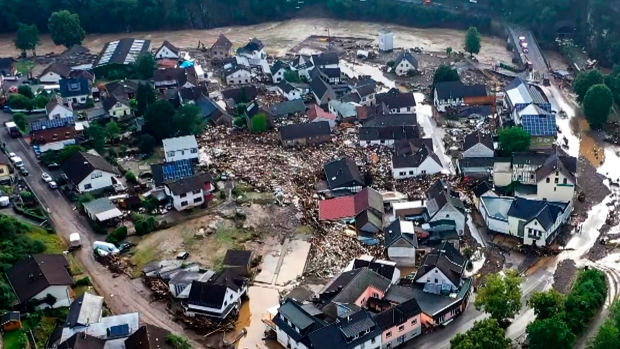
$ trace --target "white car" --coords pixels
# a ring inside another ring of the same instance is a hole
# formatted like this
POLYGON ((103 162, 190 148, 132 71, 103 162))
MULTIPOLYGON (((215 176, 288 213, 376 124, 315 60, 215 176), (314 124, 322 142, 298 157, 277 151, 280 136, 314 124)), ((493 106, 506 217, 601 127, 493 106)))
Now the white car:
POLYGON ((53 181, 50 175, 44 172, 41 177, 42 179, 45 183, 49 183, 53 181))
POLYGON ((57 183, 54 181, 50 181, 49 183, 48 181, 48 186, 52 189, 57 189, 58 187, 57 183))
POLYGON ((17 156, 15 153, 11 152, 9 152, 8 155, 9 158, 12 158, 17 156))

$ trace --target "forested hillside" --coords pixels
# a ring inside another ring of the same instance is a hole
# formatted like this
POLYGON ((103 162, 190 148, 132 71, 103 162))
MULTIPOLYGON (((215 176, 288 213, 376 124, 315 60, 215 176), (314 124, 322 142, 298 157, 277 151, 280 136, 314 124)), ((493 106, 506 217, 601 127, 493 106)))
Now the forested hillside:
POLYGON ((307 10, 311 5, 315 9, 323 6, 332 16, 340 18, 390 22, 421 27, 437 26, 463 28, 473 25, 484 31, 489 27, 491 18, 503 19, 532 26, 542 42, 552 43, 559 29, 576 28, 575 35, 578 43, 587 47, 592 55, 608 63, 620 62, 620 0, 478 0, 478 4, 471 4, 466 0, 436 0, 448 3, 444 6, 426 6, 393 0, 173 0, 0 0, 0 32, 15 32, 18 23, 36 24, 41 31, 47 31, 47 23, 52 12, 66 9, 79 15, 84 29, 88 32, 124 32, 142 30, 178 29, 188 28, 199 29, 238 24, 249 24, 295 17, 301 15, 308 16, 313 14, 307 10))

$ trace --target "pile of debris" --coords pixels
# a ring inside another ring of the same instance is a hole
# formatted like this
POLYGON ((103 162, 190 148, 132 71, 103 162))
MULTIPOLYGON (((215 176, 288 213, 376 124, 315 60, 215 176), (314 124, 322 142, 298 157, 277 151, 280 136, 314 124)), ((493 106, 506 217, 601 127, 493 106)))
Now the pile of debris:
POLYGON ((95 254, 95 259, 113 273, 115 277, 121 274, 124 274, 131 278, 132 276, 132 269, 128 263, 124 260, 112 254, 103 255, 103 256, 99 254, 95 254))
POLYGON ((215 321, 209 318, 199 316, 193 317, 186 316, 181 309, 178 309, 175 317, 175 321, 183 323, 185 327, 193 330, 197 333, 205 337, 218 332, 226 332, 233 331, 239 314, 232 314, 227 317, 222 322, 215 321))
POLYGON ((168 284, 163 280, 159 277, 149 277, 145 276, 144 281, 145 285, 152 291, 151 298, 152 296, 153 301, 165 300, 169 300, 172 298, 168 284))

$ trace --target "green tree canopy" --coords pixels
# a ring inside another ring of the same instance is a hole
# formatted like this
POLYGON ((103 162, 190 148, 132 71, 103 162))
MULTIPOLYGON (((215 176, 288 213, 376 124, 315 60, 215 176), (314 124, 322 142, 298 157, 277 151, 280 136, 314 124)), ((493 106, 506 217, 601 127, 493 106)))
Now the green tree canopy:
POLYGON ((21 94, 17 94, 13 93, 14 94, 9 95, 8 102, 9 107, 12 109, 23 110, 21 109, 30 110, 33 108, 33 101, 29 98, 21 94))
POLYGON ((50 97, 49 95, 45 94, 38 94, 33 100, 33 104, 34 108, 40 109, 45 108, 48 103, 49 103, 50 97))
POLYGON ((476 27, 469 27, 466 33, 465 40, 465 50, 471 54, 469 55, 477 54, 480 52, 481 46, 481 35, 476 27))
POLYGON ((503 322, 514 317, 517 312, 521 309, 521 303, 522 291, 519 287, 522 281, 516 270, 509 270, 504 276, 497 274, 492 274, 488 276, 479 291, 475 301, 476 308, 490 314, 491 317, 499 322, 503 322))
POLYGON ((137 88, 136 93, 136 102, 137 100, 136 115, 140 116, 144 115, 149 105, 153 104, 157 99, 156 93, 154 89, 150 84, 144 83, 140 83, 137 88))
POLYGON ((115 139, 119 137, 121 130, 119 126, 115 121, 111 121, 106 125, 105 130, 105 134, 108 139, 115 139))
POLYGON ((132 68, 135 73, 139 79, 144 79, 144 80, 152 78, 154 72, 157 68, 157 62, 154 55, 151 52, 147 52, 140 55, 133 64, 132 68))
POLYGON ((572 348, 576 337, 570 330, 562 318, 555 317, 552 317, 544 319, 537 319, 528 325, 526 331, 529 337, 531 349, 561 349, 572 348))
POLYGON ((18 93, 22 95, 31 99, 32 99, 35 97, 31 87, 28 85, 20 85, 18 88, 18 93))
POLYGON ((178 136, 192 135, 199 134, 202 129, 201 128, 200 108, 193 104, 185 104, 178 108, 174 117, 174 121, 175 133, 178 136))
POLYGON ((510 156, 514 152, 519 152, 528 150, 530 146, 531 141, 531 137, 527 131, 520 127, 515 126, 508 128, 502 129, 499 133, 499 144, 503 154, 506 156, 510 156))
POLYGON ((445 64, 441 64, 435 71, 433 78, 433 85, 442 82, 460 81, 460 77, 456 69, 453 68, 449 65, 445 64))
POLYGON ((288 82, 294 83, 298 83, 302 81, 301 80, 298 72, 297 71, 287 70, 284 74, 284 79, 288 82))
POLYGON ((533 308, 538 319, 545 319, 550 318, 562 312, 564 307, 565 296, 559 292, 553 289, 545 292, 537 292, 533 294, 529 301, 529 305, 533 308))
POLYGON ((170 127, 171 120, 175 114, 174 107, 166 100, 158 100, 150 105, 145 112, 145 123, 143 127, 143 132, 150 134, 156 139, 160 141, 171 136, 175 130, 174 127, 170 127))
POLYGON ((22 113, 16 113, 14 114, 13 115, 13 120, 20 130, 25 132, 27 127, 27 122, 26 115, 22 113))
POLYGON ((106 133, 105 129, 97 122, 92 122, 86 130, 86 135, 93 149, 102 154, 105 147, 105 143, 106 133))
POLYGON ((268 118, 266 114, 262 112, 261 112, 257 114, 251 119, 251 131, 255 133, 259 133, 264 132, 268 129, 268 118))
POLYGON ((583 111, 591 127, 598 128, 606 123, 614 100, 611 90, 605 84, 598 84, 591 87, 587 92, 583 100, 583 111))
POLYGON ((600 71, 596 70, 592 70, 578 74, 574 81, 573 86, 574 91, 577 95, 577 101, 582 102, 588 90, 594 85, 604 83, 604 78, 600 71))
POLYGON ((48 26, 53 42, 57 45, 62 45, 68 48, 81 44, 85 37, 85 32, 81 25, 79 16, 66 10, 62 10, 54 13, 50 17, 48 26))
POLYGON ((591 349, 620 349, 620 330, 615 326, 614 321, 608 320, 600 327, 596 336, 593 340, 591 345, 591 349))
POLYGON ((471 329, 464 333, 459 333, 450 341, 451 349, 509 349, 511 341, 506 338, 504 330, 500 326, 496 319, 489 318, 481 321, 476 321, 471 329))
POLYGON ((26 55, 26 51, 29 50, 33 51, 33 55, 37 56, 36 55, 36 46, 40 44, 39 32, 37 26, 34 24, 29 25, 27 24, 19 23, 14 42, 16 48, 22 51, 24 56, 26 55))

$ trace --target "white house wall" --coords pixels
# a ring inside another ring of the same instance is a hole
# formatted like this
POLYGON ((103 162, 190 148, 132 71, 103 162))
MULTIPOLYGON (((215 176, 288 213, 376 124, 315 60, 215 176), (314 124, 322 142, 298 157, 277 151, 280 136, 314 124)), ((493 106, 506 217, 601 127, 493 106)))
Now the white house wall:
POLYGON ((494 156, 494 152, 493 151, 482 144, 478 143, 474 145, 474 146, 467 150, 463 152, 463 157, 466 158, 492 157, 494 156))
POLYGON ((95 170, 81 182, 78 184, 78 189, 80 193, 96 190, 105 188, 113 186, 112 178, 116 175, 106 172, 95 170), (92 178, 95 173, 101 174, 101 176, 96 176, 96 178, 92 178), (91 184, 91 188, 86 188, 87 184, 91 184))
POLYGON ((279 328, 278 327, 276 333, 277 337, 277 341, 285 348, 298 349, 308 349, 303 343, 299 342, 297 342, 292 338, 285 332, 279 328))
POLYGON ((400 179, 414 177, 422 175, 430 175, 438 173, 443 169, 441 165, 436 162, 435 160, 428 156, 417 168, 413 167, 401 168, 392 168, 393 176, 396 179, 400 179))
POLYGON ((403 58, 398 65, 394 67, 394 72, 399 76, 403 76, 407 74, 409 70, 415 70, 415 67, 408 61, 404 59, 403 58))
POLYGON ((546 177, 550 179, 548 184, 546 178, 538 182, 537 187, 537 198, 543 200, 565 202, 572 201, 574 195, 575 189, 574 185, 570 179, 569 179, 560 172, 556 177, 555 172, 546 177), (556 185, 555 181, 557 177, 558 182, 556 185), (564 180, 566 180, 566 184, 564 184, 564 180))
POLYGON ((506 221, 500 220, 488 215, 485 205, 480 205, 480 211, 482 215, 486 225, 488 229, 498 233, 509 234, 509 224, 507 220, 506 221))
POLYGON ((406 247, 392 246, 388 248, 388 258, 392 261, 396 262, 398 266, 410 267, 415 266, 415 247, 406 247))
POLYGON ((459 236, 463 235, 464 233, 465 216, 457 209, 450 204, 446 204, 432 217, 431 222, 442 220, 453 220, 456 225, 456 229, 459 236))
POLYGON ((175 195, 171 192, 167 186, 164 186, 164 190, 167 195, 172 198, 172 202, 174 207, 177 211, 182 211, 194 207, 202 205, 204 202, 204 191, 200 189, 199 193, 195 194, 191 192, 186 193, 184 197, 181 197, 181 195, 175 195), (183 205, 184 202, 187 202, 187 205, 183 205))
POLYGON ((170 50, 165 46, 162 46, 160 50, 157 52, 156 57, 158 59, 168 58, 173 59, 178 59, 179 57, 178 55, 170 50))
POLYGON ((250 72, 245 70, 241 70, 227 76, 226 78, 227 84, 231 85, 240 84, 249 84, 251 81, 251 74, 250 72))
POLYGON ((173 149, 166 149, 166 153, 165 156, 166 162, 170 162, 182 160, 193 160, 199 158, 199 152, 197 147, 195 148, 173 149))
POLYGON ((50 120, 62 118, 73 117, 73 111, 70 110, 65 107, 60 105, 56 105, 53 109, 48 115, 48 117, 50 120))
POLYGON ((453 288, 457 288, 459 286, 453 284, 450 280, 442 271, 435 267, 428 272, 419 279, 418 278, 417 283, 425 284, 429 283, 442 284, 448 284, 453 286, 453 288))
MULTIPOLYGON (((32 298, 33 299, 41 300, 46 298, 47 295, 50 294, 56 298, 56 303, 51 308, 69 307, 72 301, 70 297, 70 293, 69 286, 65 285, 54 285, 48 287, 44 290, 32 298)), ((36 308, 38 309, 42 309, 51 307, 47 303, 43 303, 36 308)))
POLYGON ((42 83, 57 84, 59 84, 59 82, 62 78, 60 75, 54 72, 49 72, 44 75, 40 77, 39 81, 42 83))

